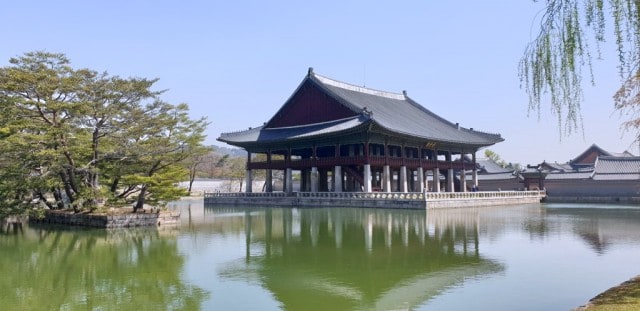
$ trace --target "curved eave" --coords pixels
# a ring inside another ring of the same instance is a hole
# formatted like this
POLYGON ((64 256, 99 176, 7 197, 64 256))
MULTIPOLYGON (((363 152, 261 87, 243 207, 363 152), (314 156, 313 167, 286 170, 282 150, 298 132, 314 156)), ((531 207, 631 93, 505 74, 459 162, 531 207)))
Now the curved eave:
POLYGON ((441 137, 435 137, 400 131, 389 127, 374 120, 375 125, 381 129, 387 132, 396 134, 397 136, 404 137, 411 140, 424 140, 437 143, 437 144, 450 146, 451 145, 462 145, 471 146, 474 148, 480 148, 490 146, 505 140, 498 135, 472 131, 464 128, 456 129, 450 129, 453 131, 465 131, 469 134, 474 135, 478 138, 475 140, 452 140, 444 139, 441 137))
POLYGON ((243 131, 231 133, 224 133, 216 140, 232 145, 244 148, 254 146, 268 144, 279 144, 311 139, 331 135, 338 135, 356 130, 368 124, 369 118, 361 115, 355 117, 332 121, 301 126, 274 128, 268 128, 260 127, 243 131))

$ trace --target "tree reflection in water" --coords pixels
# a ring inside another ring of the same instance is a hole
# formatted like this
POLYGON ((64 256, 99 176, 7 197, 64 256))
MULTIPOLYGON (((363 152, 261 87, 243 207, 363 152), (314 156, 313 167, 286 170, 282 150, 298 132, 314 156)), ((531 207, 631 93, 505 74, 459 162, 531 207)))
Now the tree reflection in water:
POLYGON ((476 278, 501 271, 502 265, 479 256, 478 228, 477 217, 472 213, 440 213, 436 211, 406 211, 375 209, 253 209, 206 207, 205 212, 221 218, 235 217, 243 219, 246 238, 246 255, 243 261, 230 262, 220 273, 225 278, 245 280, 258 283, 273 294, 286 309, 299 310, 383 309, 410 308, 421 304, 450 287, 459 285, 469 278, 476 278))
POLYGON ((203 289, 182 282, 180 275, 185 260, 178 252, 175 234, 169 231, 159 231, 155 229, 119 229, 115 231, 70 229, 30 226, 19 235, 9 234, 0 235, 0 248, 2 252, 0 259, 0 299, 2 305, 19 310, 130 310, 199 310, 202 301, 209 295, 203 289))

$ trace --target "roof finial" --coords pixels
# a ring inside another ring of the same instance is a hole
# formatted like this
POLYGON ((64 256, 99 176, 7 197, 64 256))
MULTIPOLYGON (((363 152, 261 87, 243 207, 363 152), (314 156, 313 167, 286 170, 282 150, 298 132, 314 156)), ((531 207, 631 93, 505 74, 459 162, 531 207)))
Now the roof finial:
POLYGON ((308 74, 310 77, 313 73, 314 72, 313 67, 309 67, 308 70, 308 74))
POLYGON ((402 93, 404 96, 407 96, 407 91, 405 90, 403 90, 402 93))

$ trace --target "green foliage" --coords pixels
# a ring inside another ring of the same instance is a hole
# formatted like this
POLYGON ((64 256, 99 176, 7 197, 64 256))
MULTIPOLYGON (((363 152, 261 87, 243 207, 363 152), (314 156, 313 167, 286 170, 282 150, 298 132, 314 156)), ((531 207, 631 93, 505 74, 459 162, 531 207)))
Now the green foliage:
POLYGON ((506 162, 504 159, 502 159, 500 155, 492 151, 493 150, 486 149, 484 153, 486 158, 490 159, 503 168, 507 168, 512 169, 518 171, 520 171, 522 168, 521 164, 517 163, 506 162))
POLYGON ((87 69, 73 69, 65 55, 45 52, 32 52, 10 60, 11 66, 0 68, 0 153, 1 177, 13 178, 14 182, 0 182, 0 206, 23 211, 36 203, 52 208, 94 209, 104 202, 117 205, 135 203, 141 207, 148 198, 150 203, 159 204, 176 198, 181 192, 175 184, 186 177, 184 162, 201 153, 204 130, 208 124, 205 119, 191 120, 188 116, 188 105, 182 104, 174 105, 160 101, 161 92, 153 91, 152 87, 157 80, 115 77, 87 69), (126 176, 143 176, 151 179, 131 179, 126 176), (121 180, 129 180, 125 185, 121 180))
MULTIPOLYGON (((640 66, 640 1, 605 0, 546 0, 538 36, 528 45, 520 62, 519 74, 522 85, 529 95, 529 111, 536 111, 539 116, 542 99, 549 95, 552 113, 556 115, 560 132, 570 133, 581 128, 580 105, 583 99, 582 86, 584 78, 582 70, 587 68, 589 80, 593 85, 595 81, 592 70, 592 59, 601 57, 600 45, 606 41, 606 27, 608 22, 613 23, 613 35, 617 51, 618 69, 622 84, 621 89, 615 96, 616 108, 623 110, 640 105, 638 98, 640 66)), ((637 113, 631 117, 638 125, 637 113)))

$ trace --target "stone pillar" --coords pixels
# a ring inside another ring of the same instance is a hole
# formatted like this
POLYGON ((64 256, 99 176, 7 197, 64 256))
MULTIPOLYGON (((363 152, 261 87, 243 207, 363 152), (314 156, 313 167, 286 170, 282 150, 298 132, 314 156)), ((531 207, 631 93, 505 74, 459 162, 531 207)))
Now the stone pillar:
POLYGON ((364 170, 364 192, 368 193, 372 192, 371 170, 370 164, 365 164, 363 168, 364 170))
POLYGON ((448 169, 447 172, 447 192, 455 192, 454 183, 454 170, 452 169, 448 169))
MULTIPOLYGON (((273 179, 272 168, 271 170, 270 168, 265 170, 265 192, 269 193, 273 192, 273 179)), ((267 163, 268 167, 271 167, 271 151, 270 151, 266 153, 267 159, 267 163)))
POLYGON ((382 189, 383 187, 383 192, 391 192, 391 176, 390 169, 389 165, 384 165, 383 168, 383 182, 382 189))
POLYGON ((271 193, 272 191, 273 193, 272 170, 270 169, 266 169, 265 172, 265 192, 271 193))
POLYGON ((246 170, 245 179, 245 187, 246 193, 251 193, 252 191, 252 170, 248 169, 246 170))
POLYGON ((462 168, 460 175, 460 192, 467 192, 466 189, 466 173, 464 167, 462 168))
POLYGON ((436 192, 440 192, 440 175, 439 168, 434 168, 433 171, 433 183, 434 183, 433 187, 433 191, 436 192))
MULTIPOLYGON (((453 168, 449 168, 447 171, 446 182, 446 191, 449 192, 455 192, 454 189, 454 172, 453 168)), ((449 151, 446 156, 446 160, 449 164, 450 166, 452 163, 452 155, 450 151, 449 151)))
POLYGON ((407 170, 406 166, 402 165, 400 169, 400 177, 399 175, 400 183, 400 187, 399 191, 404 193, 408 192, 407 177, 407 170))
POLYGON ((424 191, 428 192, 432 190, 429 189, 429 185, 427 175, 425 170, 423 177, 425 178, 423 178, 424 184, 424 191))
POLYGON ((251 152, 247 152, 246 168, 245 179, 245 192, 247 193, 251 193, 252 191, 252 182, 253 178, 252 175, 252 171, 250 168, 252 154, 251 152))
POLYGON ((283 177, 284 175, 282 182, 282 191, 285 192, 286 192, 287 187, 286 170, 287 169, 283 170, 283 177))
POLYGON ((313 192, 318 192, 319 188, 318 186, 319 184, 318 179, 319 181, 318 174, 319 176, 317 167, 313 167, 311 168, 310 179, 310 191, 313 192))
POLYGON ((477 190, 478 184, 478 176, 477 171, 476 156, 476 152, 472 153, 473 171, 472 175, 473 183, 477 190))
POLYGON ((334 192, 342 192, 343 188, 343 178, 341 170, 341 166, 338 165, 334 167, 333 179, 334 181, 334 192))
POLYGON ((414 191, 419 192, 424 192, 425 186, 424 172, 422 167, 419 167, 417 170, 417 189, 414 189, 414 191))
POLYGON ((286 187, 285 192, 289 194, 293 193, 293 187, 292 170, 291 168, 287 168, 285 172, 285 183, 286 187))

